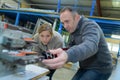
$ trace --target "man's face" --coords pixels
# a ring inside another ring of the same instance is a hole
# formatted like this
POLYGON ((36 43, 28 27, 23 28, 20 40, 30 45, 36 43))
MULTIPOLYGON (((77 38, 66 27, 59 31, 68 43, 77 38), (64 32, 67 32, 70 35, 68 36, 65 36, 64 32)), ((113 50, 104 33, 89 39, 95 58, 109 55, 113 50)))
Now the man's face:
POLYGON ((49 31, 44 31, 39 34, 39 38, 44 45, 47 45, 51 39, 52 36, 49 31))
POLYGON ((67 31, 71 33, 74 32, 77 26, 76 17, 76 15, 72 16, 74 15, 69 11, 65 11, 61 13, 60 16, 60 20, 62 23, 64 27, 67 31))

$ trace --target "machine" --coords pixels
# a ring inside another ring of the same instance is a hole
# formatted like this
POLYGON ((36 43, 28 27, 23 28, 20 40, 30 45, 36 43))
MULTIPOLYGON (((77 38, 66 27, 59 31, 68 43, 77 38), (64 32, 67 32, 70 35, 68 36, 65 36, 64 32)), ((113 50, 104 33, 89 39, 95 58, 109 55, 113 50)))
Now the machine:
POLYGON ((32 39, 32 34, 29 34, 31 33, 20 31, 23 29, 17 29, 17 31, 15 26, 15 29, 12 25, 12 29, 8 24, 8 27, 5 29, 0 26, 0 31, 1 29, 0 34, 0 77, 5 77, 5 76, 19 72, 25 71, 25 69, 26 65, 31 64, 33 64, 43 60, 44 59, 50 58, 54 58, 56 56, 54 56, 48 52, 45 52, 45 50, 42 54, 44 55, 42 56, 37 55, 37 52, 34 52, 30 49, 32 49, 32 46, 36 46, 38 44, 33 40, 32 39))

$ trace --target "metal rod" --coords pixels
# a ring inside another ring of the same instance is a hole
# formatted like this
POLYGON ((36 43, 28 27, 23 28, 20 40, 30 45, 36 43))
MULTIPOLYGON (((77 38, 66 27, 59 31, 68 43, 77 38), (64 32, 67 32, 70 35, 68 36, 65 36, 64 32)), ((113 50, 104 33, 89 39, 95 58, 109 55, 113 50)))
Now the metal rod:
POLYGON ((62 33, 62 26, 63 28, 61 21, 59 27, 58 32, 61 33, 62 33))
POLYGON ((96 1, 98 14, 101 18, 102 16, 101 7, 100 0, 98 0, 96 1))
POLYGON ((90 13, 90 16, 93 16, 95 6, 96 2, 96 0, 92 0, 92 5, 90 13))
POLYGON ((62 0, 58 0, 57 11, 58 13, 60 11, 61 1, 62 0))
POLYGON ((20 13, 18 11, 17 13, 15 23, 16 27, 19 23, 20 13))

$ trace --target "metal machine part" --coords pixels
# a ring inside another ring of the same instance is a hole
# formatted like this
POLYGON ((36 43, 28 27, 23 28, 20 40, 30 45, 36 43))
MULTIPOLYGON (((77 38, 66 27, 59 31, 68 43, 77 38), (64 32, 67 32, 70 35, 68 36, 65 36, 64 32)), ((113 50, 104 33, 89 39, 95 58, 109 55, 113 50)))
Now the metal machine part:
MULTIPOLYGON (((44 59, 52 59, 57 57, 57 55, 54 55, 49 52, 45 51, 43 51, 42 54, 44 57, 44 59)), ((61 48, 64 50, 68 50, 68 48, 61 48)))
POLYGON ((33 42, 29 42, 31 43, 25 41, 24 38, 31 38, 32 36, 33 35, 25 32, 23 32, 19 30, 11 29, 12 28, 8 29, 1 29, 3 27, 0 27, 0 78, 1 77, 5 76, 19 72, 23 72, 24 71, 27 64, 32 64, 34 59, 36 59, 36 57, 32 57, 36 55, 31 54, 31 58, 30 55, 28 59, 28 55, 26 56, 27 55, 23 56, 16 56, 15 54, 11 54, 11 51, 16 52, 17 55, 21 50, 23 51, 33 42))
POLYGON ((6 76, 17 72, 21 72, 25 70, 25 66, 21 65, 17 63, 16 64, 16 60, 20 59, 17 57, 13 57, 15 56, 10 55, 7 53, 2 53, 1 51, 0 56, 0 68, 1 66, 0 71, 0 77, 6 76))
POLYGON ((3 39, 3 41, 2 46, 3 44, 6 48, 11 49, 15 49, 19 48, 19 49, 24 47, 26 45, 25 41, 21 39, 17 39, 4 36, 3 39))
POLYGON ((17 60, 16 62, 20 64, 20 65, 24 65, 37 63, 43 60, 44 58, 44 56, 31 55, 29 56, 22 57, 22 58, 17 60))
POLYGON ((1 35, 0 33, 1 36, 0 37, 1 41, 0 39, 0 77, 1 77, 12 74, 19 72, 23 72, 25 70, 25 66, 29 64, 32 64, 37 63, 43 60, 44 59, 51 59, 57 57, 57 56, 52 54, 49 52, 44 51, 42 52, 42 56, 38 55, 34 52, 32 52, 31 48, 33 47, 31 46, 36 46, 39 44, 32 40, 29 35, 21 32, 22 31, 17 31, 8 29, 4 29, 1 33, 0 31, 1 35))
POLYGON ((9 63, 19 65, 24 65, 37 63, 43 60, 44 59, 51 59, 56 57, 56 56, 48 52, 43 51, 42 54, 44 56, 35 55, 31 55, 21 56, 17 56, 14 54, 12 54, 8 52, 4 52, 0 53, 0 59, 1 59, 3 63, 7 61, 9 63))
POLYGON ((7 52, 4 52, 0 53, 0 77, 6 76, 12 74, 19 72, 24 72, 25 70, 25 66, 29 64, 32 64, 37 63, 43 60, 45 58, 43 56, 33 55, 22 56, 18 56, 10 54, 7 52))
POLYGON ((10 52, 3 52, 1 53, 0 54, 0 58, 2 61, 2 62, 6 61, 13 64, 23 65, 32 64, 36 63, 43 60, 45 57, 44 56, 32 55, 22 56, 18 56, 11 54, 8 53, 10 52))
POLYGON ((42 54, 45 58, 43 59, 52 59, 58 56, 52 54, 49 52, 43 51, 42 54))

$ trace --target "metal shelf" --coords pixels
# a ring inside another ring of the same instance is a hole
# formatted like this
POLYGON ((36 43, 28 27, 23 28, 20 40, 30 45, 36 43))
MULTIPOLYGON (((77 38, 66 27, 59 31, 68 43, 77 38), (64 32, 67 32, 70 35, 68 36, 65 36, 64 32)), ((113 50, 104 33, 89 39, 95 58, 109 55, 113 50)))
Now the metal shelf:
MULTIPOLYGON (((100 17, 96 17, 92 16, 94 17, 88 16, 88 18, 95 21, 99 24, 102 29, 105 35, 106 34, 110 35, 113 34, 120 35, 120 19, 110 18, 100 17)), ((110 36, 109 35, 109 37, 110 37, 110 36)))
POLYGON ((22 21, 30 20, 35 23, 36 23, 38 17, 42 17, 55 18, 59 18, 58 13, 52 12, 54 13, 50 12, 45 12, 41 11, 43 12, 37 11, 33 11, 35 12, 28 10, 20 10, 6 9, 0 9, 0 13, 3 13, 9 16, 16 18, 15 23, 15 25, 18 25, 19 23, 19 19, 24 20, 22 21))

